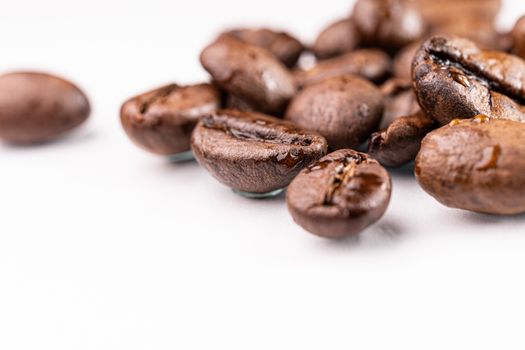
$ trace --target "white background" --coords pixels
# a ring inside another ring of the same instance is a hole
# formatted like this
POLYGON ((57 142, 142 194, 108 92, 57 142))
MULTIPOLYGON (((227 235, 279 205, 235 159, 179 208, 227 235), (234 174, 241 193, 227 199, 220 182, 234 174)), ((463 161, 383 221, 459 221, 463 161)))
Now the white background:
MULTIPOLYGON (((127 97, 168 82, 196 83, 208 78, 198 63, 199 50, 224 26, 240 24, 264 24, 284 28, 309 41, 328 22, 349 13, 352 1, 241 1, 237 0, 147 1, 25 1, 3 0, 0 9, 0 70, 37 69, 59 73, 83 86, 91 98, 94 111, 88 125, 64 140, 39 147, 14 147, 0 144, 0 349, 76 349, 245 349, 523 349, 525 345, 525 216, 509 218, 489 217, 445 208, 423 193, 407 169, 394 172, 394 196, 386 217, 359 238, 340 242, 327 242, 303 232, 288 216, 283 198, 255 202, 236 196, 193 163, 174 165, 134 147, 121 131, 117 109, 127 97)), ((500 23, 506 29, 525 11, 525 1, 511 0, 506 3, 500 23)))

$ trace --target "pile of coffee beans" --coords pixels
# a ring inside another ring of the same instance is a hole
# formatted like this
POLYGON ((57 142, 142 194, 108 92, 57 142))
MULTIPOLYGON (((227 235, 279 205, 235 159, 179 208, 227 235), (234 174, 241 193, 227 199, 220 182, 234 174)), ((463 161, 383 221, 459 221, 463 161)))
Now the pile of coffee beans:
MULTIPOLYGON (((122 105, 120 116, 123 128, 132 141, 147 151, 178 161, 194 159, 217 180, 241 195, 252 198, 274 196, 287 189, 286 199, 289 211, 295 222, 311 233, 328 238, 336 239, 358 234, 381 218, 387 209, 391 198, 392 182, 387 168, 398 167, 415 162, 415 176, 422 188, 441 203, 449 207, 496 215, 525 214, 525 17, 519 20, 511 32, 501 33, 495 28, 495 20, 501 6, 501 0, 357 0, 351 14, 328 25, 309 46, 288 33, 264 28, 235 28, 222 33, 200 53, 200 62, 211 78, 208 82, 185 86, 173 83, 131 98, 122 105)), ((72 84, 56 77, 35 73, 16 73, 0 76, 0 138, 13 143, 43 142, 58 136, 80 124, 89 115, 89 104, 84 94, 72 84)))

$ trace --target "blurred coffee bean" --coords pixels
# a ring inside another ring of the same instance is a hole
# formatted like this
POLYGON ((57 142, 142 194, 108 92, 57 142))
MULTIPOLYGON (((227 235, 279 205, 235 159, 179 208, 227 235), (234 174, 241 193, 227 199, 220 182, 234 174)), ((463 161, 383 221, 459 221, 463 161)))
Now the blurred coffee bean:
POLYGON ((444 125, 455 119, 471 118, 477 115, 482 114, 495 118, 525 120, 522 104, 525 100, 525 62, 518 57, 501 52, 480 50, 472 41, 456 37, 437 36, 427 40, 417 54, 414 64, 413 74, 415 91, 420 105, 426 115, 444 125))
POLYGON ((376 161, 370 158, 365 154, 346 149, 337 151, 328 155, 304 170, 294 179, 287 191, 287 202, 288 208, 295 222, 306 230, 321 237, 332 239, 339 239, 358 234, 383 216, 389 204, 391 195, 391 180, 387 171, 376 161))
POLYGON ((435 128, 435 122, 428 118, 421 112, 412 115, 398 118, 383 131, 375 133, 371 136, 369 144, 369 156, 379 161, 382 165, 390 167, 396 167, 404 165, 414 160, 420 149, 422 139, 431 131, 435 128))
POLYGON ((382 120, 379 129, 382 130, 387 128, 392 122, 401 117, 411 115, 417 113, 420 109, 415 93, 413 91, 412 82, 409 80, 393 78, 384 83, 381 87, 381 91, 384 96, 385 107, 382 120))
POLYGON ((265 49, 244 43, 228 36, 222 36, 216 42, 205 48, 200 57, 202 65, 208 71, 219 86, 228 92, 244 100, 258 110, 272 114, 281 112, 295 93, 295 86, 293 77, 284 65, 265 49))
POLYGON ((412 65, 415 55, 421 46, 423 42, 416 42, 406 46, 398 52, 398 54, 394 57, 393 66, 393 73, 394 77, 402 79, 411 80, 412 78, 412 65))
POLYGON ((303 44, 298 40, 287 33, 268 29, 248 29, 237 29, 226 32, 225 35, 229 35, 248 44, 260 47, 268 50, 284 64, 288 67, 293 67, 297 62, 304 49, 303 44))
POLYGON ((354 76, 341 76, 326 80, 308 87, 299 93, 292 101, 286 113, 285 118, 301 128, 318 132, 326 138, 331 149, 352 148, 357 147, 369 137, 377 128, 381 120, 384 107, 383 97, 378 88, 368 81, 354 76))
POLYGON ((15 72, 0 76, 0 139, 14 144, 29 144, 49 141, 65 134, 83 123, 88 117, 90 113, 90 106, 86 95, 76 86, 70 82, 52 75, 35 72, 15 72))
POLYGON ((511 34, 512 42, 512 49, 513 53, 524 59, 525 59, 525 15, 518 20, 513 29, 511 34))
POLYGON ((435 28, 432 32, 433 35, 445 35, 462 37, 475 42, 476 44, 485 49, 499 49, 500 42, 499 41, 499 35, 493 22, 488 22, 475 17, 466 17, 459 20, 445 23, 435 28))
POLYGON ((241 112, 236 110, 221 110, 203 117, 193 133, 192 142, 192 148, 197 161, 219 181, 235 190, 252 193, 262 194, 285 188, 302 169, 326 154, 327 148, 326 140, 317 133, 304 131, 285 121, 265 115, 256 113, 241 112))
POLYGON ((122 105, 120 117, 123 127, 127 134, 134 143, 146 150, 161 155, 175 155, 190 150, 190 144, 191 134, 200 117, 219 109, 221 104, 220 94, 217 88, 210 84, 203 84, 187 86, 179 86, 174 83, 160 88, 140 95, 129 100, 122 105))
POLYGON ((418 10, 408 0, 357 0, 354 7, 352 18, 364 44, 371 46, 378 46, 390 52, 395 52, 401 48, 413 42, 420 40, 426 32, 426 27, 422 17, 418 10))
POLYGON ((472 18, 489 23, 493 23, 501 7, 501 0, 412 0, 413 3, 421 13, 425 21, 435 28, 453 22, 460 22, 466 18, 472 18))
POLYGON ((432 132, 423 140, 421 150, 417 157, 415 170, 417 180, 423 189, 445 206, 490 214, 511 215, 525 212, 525 147, 525 123, 507 120, 490 119, 485 116, 479 116, 473 119, 454 121, 449 125, 432 132))
POLYGON ((317 38, 313 46, 313 51, 319 59, 326 59, 331 58, 354 51, 358 47, 360 39, 352 20, 350 19, 343 19, 332 24, 322 31, 317 38))
POLYGON ((362 49, 335 58, 319 61, 315 66, 308 70, 296 70, 294 73, 298 88, 303 88, 309 85, 314 84, 329 78, 351 74, 357 75, 377 83, 384 81, 390 73, 391 67, 391 61, 388 55, 384 51, 373 49, 362 49))

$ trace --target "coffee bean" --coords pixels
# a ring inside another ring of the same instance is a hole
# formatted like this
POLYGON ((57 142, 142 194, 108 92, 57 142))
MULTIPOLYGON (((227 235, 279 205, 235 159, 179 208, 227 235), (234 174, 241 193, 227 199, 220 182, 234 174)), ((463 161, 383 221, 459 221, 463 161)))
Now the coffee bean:
POLYGON ((346 149, 337 151, 328 155, 304 170, 297 176, 288 188, 287 197, 287 204, 294 221, 309 232, 325 238, 338 239, 357 234, 381 218, 387 209, 391 195, 391 181, 388 172, 376 161, 370 158, 365 154, 346 149))
POLYGON ((499 34, 497 31, 494 23, 474 17, 465 17, 460 20, 449 22, 433 29, 431 35, 443 35, 456 36, 471 40, 484 49, 499 49, 499 34))
POLYGON ((523 141, 525 137, 525 123, 507 120, 490 119, 486 115, 467 120, 455 120, 450 124, 430 133, 424 140, 416 161, 416 178, 424 190, 443 204, 449 207, 490 214, 509 215, 525 212, 525 147, 523 141))
MULTIPOLYGON (((225 108, 230 109, 234 109, 245 112, 257 112, 257 108, 252 105, 248 102, 237 96, 232 94, 227 94, 226 100, 225 103, 225 108)), ((280 115, 274 114, 275 117, 280 117, 280 115)))
POLYGON ((413 3, 422 15, 425 21, 435 28, 449 23, 462 21, 466 18, 475 18, 485 22, 492 23, 499 12, 501 5, 501 0, 415 0, 413 3))
POLYGON ((422 42, 417 42, 413 43, 406 46, 398 52, 394 59, 393 66, 393 73, 394 77, 401 79, 410 80, 412 79, 412 67, 413 61, 415 56, 422 44, 422 42))
POLYGON ((300 89, 330 78, 351 74, 357 75, 377 83, 385 80, 389 75, 391 68, 391 61, 388 55, 381 50, 371 49, 362 49, 334 58, 318 62, 315 66, 307 70, 296 70, 294 73, 297 84, 300 89))
POLYGON ((318 59, 326 59, 331 58, 354 51, 359 44, 360 39, 353 22, 351 19, 343 19, 332 24, 322 31, 317 38, 313 46, 313 51, 318 59))
POLYGON ((379 129, 384 130, 397 119, 406 116, 415 114, 420 111, 420 108, 415 95, 413 91, 412 84, 410 80, 392 78, 385 82, 380 88, 384 97, 385 107, 382 120, 379 129))
POLYGON ((426 28, 421 15, 417 9, 409 1, 401 0, 358 0, 355 4, 352 17, 355 23, 357 30, 361 36, 363 41, 367 45, 381 47, 388 51, 394 52, 411 43, 420 40, 426 31, 426 28))
POLYGON ((0 138, 9 143, 22 144, 40 143, 52 140, 72 130, 84 122, 90 114, 90 106, 86 95, 76 86, 70 82, 55 76, 34 72, 15 72, 0 76, 0 138))
POLYGON ((221 103, 220 94, 217 88, 210 84, 203 84, 188 86, 182 86, 171 84, 140 95, 129 100, 122 105, 120 116, 123 127, 130 139, 139 146, 151 152, 162 155, 175 155, 190 150, 190 142, 191 134, 199 119, 203 115, 208 114, 220 108, 221 103))
POLYGON ((210 74, 219 86, 228 92, 246 101, 260 111, 272 114, 281 112, 295 93, 294 81, 292 76, 283 64, 279 61, 268 51, 262 48, 247 44, 227 36, 223 36, 205 49, 201 55, 201 63, 210 74))
POLYGON ((381 120, 384 106, 382 93, 374 85, 366 80, 353 76, 339 76, 310 86, 303 90, 293 99, 286 113, 285 118, 302 128, 318 132, 326 138, 330 147, 334 149, 357 147, 369 137, 377 128, 381 120))
POLYGON ((301 54, 304 50, 303 44, 298 40, 287 33, 262 28, 264 29, 237 29, 226 32, 225 35, 229 35, 248 44, 260 47, 268 50, 284 64, 289 67, 293 67, 297 62, 301 54))
POLYGON ((382 165, 390 167, 396 167, 404 165, 414 160, 420 149, 422 139, 431 131, 435 128, 435 123, 421 112, 416 114, 396 119, 386 130, 375 133, 371 136, 369 144, 369 156, 379 161, 382 165))
POLYGON ((525 60, 525 16, 522 16, 516 23, 513 29, 511 34, 512 42, 512 49, 513 53, 525 60))
POLYGON ((471 118, 479 114, 483 114, 495 118, 519 120, 525 120, 522 104, 525 100, 525 62, 516 56, 494 51, 484 51, 480 49, 471 41, 455 37, 437 36, 427 40, 417 54, 414 63, 413 72, 414 86, 419 103, 425 114, 443 125, 456 118, 460 119, 471 118))
POLYGON ((298 173, 302 169, 326 154, 327 148, 326 140, 316 133, 304 131, 285 121, 258 113, 250 113, 233 110, 222 110, 204 117, 195 129, 192 139, 192 148, 198 162, 214 176, 218 181, 236 190, 253 193, 267 193, 286 187, 298 173))

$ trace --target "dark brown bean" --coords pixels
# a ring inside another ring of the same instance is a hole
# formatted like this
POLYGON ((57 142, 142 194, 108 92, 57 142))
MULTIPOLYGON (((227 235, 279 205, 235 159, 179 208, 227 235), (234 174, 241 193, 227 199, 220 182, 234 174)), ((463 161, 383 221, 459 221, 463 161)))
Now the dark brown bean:
POLYGON ((369 156, 379 161, 382 165, 390 167, 396 167, 404 165, 414 160, 420 149, 422 139, 431 131, 435 128, 435 122, 428 118, 421 112, 410 116, 397 118, 386 130, 372 134, 369 144, 369 156))
POLYGON ((282 63, 266 50, 255 46, 246 44, 240 41, 227 36, 223 36, 205 49, 201 55, 201 63, 210 74, 219 86, 228 92, 241 98, 259 110, 268 113, 272 114, 281 112, 296 92, 293 77, 282 63))
POLYGON ((302 88, 317 83, 326 79, 344 75, 352 74, 357 75, 377 83, 384 81, 390 73, 391 67, 391 61, 388 55, 381 50, 371 49, 362 49, 334 58, 318 62, 315 66, 308 70, 297 70, 294 73, 298 88, 302 88))
POLYGON ((377 128, 381 120, 384 106, 382 94, 374 85, 366 80, 353 76, 342 76, 330 79, 308 87, 299 93, 292 101, 286 113, 285 118, 302 128, 318 132, 328 140, 329 145, 332 149, 349 148, 357 147, 369 137, 377 128))
POLYGON ((484 115, 464 121, 457 120, 431 133, 423 141, 421 149, 416 161, 416 178, 423 189, 443 204, 449 207, 490 214, 511 215, 525 212, 525 147, 523 141, 525 137, 525 123, 507 120, 490 119, 484 115))
POLYGON ((420 40, 426 31, 426 28, 421 15, 417 9, 409 1, 401 0, 358 0, 355 4, 352 17, 356 27, 364 43, 371 46, 377 46, 383 48, 388 51, 394 52, 411 43, 420 40))
POLYGON ((521 105, 525 100, 525 62, 516 56, 494 51, 484 51, 480 49, 472 42, 466 39, 444 36, 437 36, 427 40, 416 56, 413 72, 414 86, 420 106, 426 115, 444 125, 457 118, 461 119, 470 118, 482 114, 495 118, 519 120, 525 120, 521 105))
POLYGON ((412 66, 415 56, 422 44, 422 42, 416 42, 406 46, 398 52, 394 59, 393 64, 393 76, 399 79, 412 80, 412 66))
POLYGON ((248 44, 257 46, 268 50, 284 64, 289 67, 293 67, 297 62, 301 54, 304 50, 303 44, 298 40, 287 33, 263 28, 261 29, 237 29, 226 32, 225 35, 230 35, 248 44))
POLYGON ((475 18, 485 22, 492 23, 499 12, 501 5, 501 0, 415 0, 413 2, 422 15, 425 21, 435 28, 453 22, 459 22, 469 18, 475 18))
POLYGON ((195 129, 192 139, 192 148, 197 161, 219 181, 227 186, 240 191, 254 193, 267 193, 286 187, 299 172, 303 168, 325 155, 327 150, 327 144, 324 138, 316 133, 304 131, 285 121, 258 113, 249 113, 232 110, 222 110, 204 117, 195 129))
POLYGON ((331 58, 354 51, 358 47, 360 40, 352 20, 348 18, 340 20, 332 24, 322 31, 317 38, 313 46, 313 51, 318 59, 326 59, 331 58))
POLYGON ((525 59, 525 16, 522 16, 516 23, 512 31, 511 35, 513 48, 512 49, 513 53, 522 58, 525 59))
POLYGON ((288 188, 287 197, 288 208, 295 222, 308 231, 319 236, 332 239, 338 239, 357 234, 381 218, 387 209, 391 195, 391 181, 388 172, 376 161, 370 158, 365 154, 346 149, 337 151, 328 155, 304 170, 297 176, 288 188))
POLYGON ((132 141, 139 146, 151 152, 162 155, 174 155, 190 150, 190 140, 193 129, 202 115, 208 114, 220 108, 221 103, 220 94, 217 88, 210 84, 203 84, 188 86, 179 86, 175 84, 171 84, 135 97, 129 100, 123 104, 120 115, 123 128, 132 141))
POLYGON ((83 123, 88 117, 90 113, 90 106, 86 95, 76 86, 70 82, 55 76, 34 72, 16 72, 0 76, 0 138, 9 143, 24 144, 39 143, 49 141, 63 135, 83 123))
POLYGON ((385 107, 382 120, 379 129, 381 130, 385 129, 397 119, 406 116, 415 114, 421 110, 412 87, 412 82, 409 80, 393 78, 385 82, 381 87, 381 91, 384 96, 385 107))

